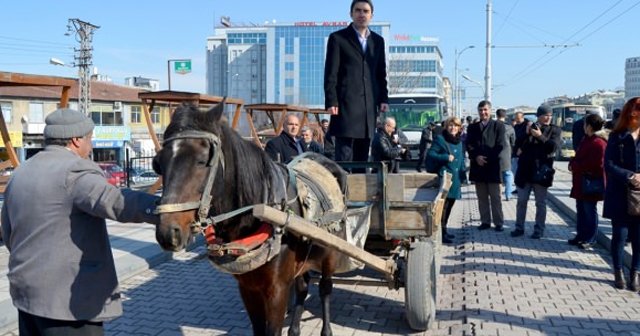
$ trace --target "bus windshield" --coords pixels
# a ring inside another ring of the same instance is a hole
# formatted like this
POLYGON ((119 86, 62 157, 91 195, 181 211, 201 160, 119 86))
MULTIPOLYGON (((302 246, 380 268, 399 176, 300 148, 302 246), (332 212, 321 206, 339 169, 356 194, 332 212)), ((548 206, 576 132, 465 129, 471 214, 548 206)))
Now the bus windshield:
POLYGON ((442 118, 442 114, 441 99, 437 97, 407 97, 390 97, 389 102, 389 107, 390 111, 385 115, 395 118, 397 127, 403 130, 420 130, 431 122, 440 122, 442 118))

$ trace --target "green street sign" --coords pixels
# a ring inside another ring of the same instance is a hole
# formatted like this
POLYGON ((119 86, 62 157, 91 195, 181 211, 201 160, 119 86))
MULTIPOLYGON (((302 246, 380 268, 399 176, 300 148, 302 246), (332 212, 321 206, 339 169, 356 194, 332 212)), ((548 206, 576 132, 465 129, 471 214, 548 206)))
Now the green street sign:
POLYGON ((186 74, 191 72, 191 60, 178 60, 180 61, 175 61, 174 65, 174 69, 176 73, 181 74, 186 74))

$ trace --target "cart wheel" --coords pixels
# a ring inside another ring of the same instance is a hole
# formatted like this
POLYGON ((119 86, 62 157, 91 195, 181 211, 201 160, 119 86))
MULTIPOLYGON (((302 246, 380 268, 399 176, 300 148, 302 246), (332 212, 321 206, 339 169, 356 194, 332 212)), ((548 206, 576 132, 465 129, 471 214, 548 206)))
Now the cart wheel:
POLYGON ((406 268, 404 272, 405 296, 405 307, 406 315, 409 326, 413 329, 422 331, 430 328, 435 319, 436 309, 436 285, 435 250, 432 241, 417 241, 412 243, 407 256, 406 268))

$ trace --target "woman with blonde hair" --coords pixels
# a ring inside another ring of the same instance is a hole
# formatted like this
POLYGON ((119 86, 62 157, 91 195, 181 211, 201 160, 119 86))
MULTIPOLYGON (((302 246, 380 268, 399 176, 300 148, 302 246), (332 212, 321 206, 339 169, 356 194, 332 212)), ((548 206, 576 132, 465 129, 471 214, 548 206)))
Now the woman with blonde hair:
POLYGON ((636 293, 640 288, 639 280, 640 262, 640 215, 636 215, 640 204, 630 202, 629 195, 630 190, 640 189, 640 97, 633 97, 625 103, 617 123, 610 135, 605 153, 605 170, 607 174, 607 183, 604 200, 603 217, 611 219, 612 227, 612 233, 611 250, 613 262, 615 287, 621 289, 625 288, 625 280, 623 270, 623 262, 625 239, 629 236, 632 247, 632 257, 628 288, 636 293))
POLYGON ((453 235, 447 232, 447 224, 451 211, 456 200, 461 198, 461 181, 466 180, 464 161, 463 145, 461 141, 461 120, 456 117, 449 117, 444 123, 444 128, 442 134, 438 135, 433 142, 427 154, 427 161, 431 160, 435 161, 426 165, 428 167, 433 164, 438 166, 438 175, 443 176, 444 172, 449 172, 452 176, 452 183, 446 198, 441 220, 442 226, 442 243, 452 243, 453 235))

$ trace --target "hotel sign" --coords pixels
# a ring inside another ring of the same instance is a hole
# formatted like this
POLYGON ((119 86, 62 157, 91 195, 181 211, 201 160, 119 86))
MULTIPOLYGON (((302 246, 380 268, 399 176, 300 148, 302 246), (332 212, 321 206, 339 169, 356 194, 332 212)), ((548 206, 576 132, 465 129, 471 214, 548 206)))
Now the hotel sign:
POLYGON ((318 22, 308 21, 304 21, 302 22, 295 22, 293 26, 313 27, 320 26, 348 26, 350 22, 344 21, 328 21, 318 22))
POLYGON ((392 36, 395 41, 412 42, 438 42, 438 39, 433 37, 422 36, 416 35, 400 34, 396 34, 392 36))

